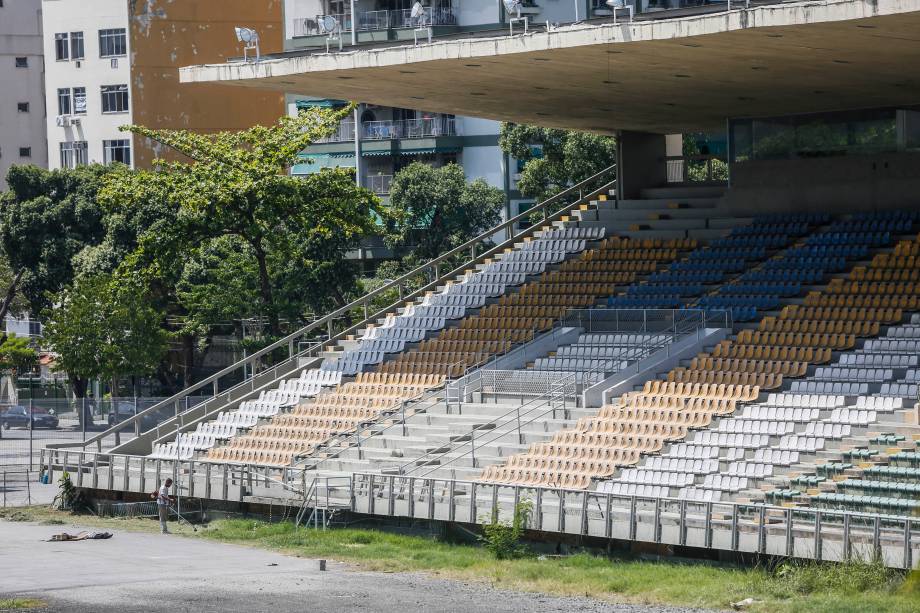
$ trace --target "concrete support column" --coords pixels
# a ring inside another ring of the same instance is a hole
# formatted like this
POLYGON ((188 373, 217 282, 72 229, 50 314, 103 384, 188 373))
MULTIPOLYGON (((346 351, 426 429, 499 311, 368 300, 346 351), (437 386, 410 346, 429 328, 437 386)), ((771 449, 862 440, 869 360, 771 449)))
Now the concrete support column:
POLYGON ((667 178, 665 158, 667 153, 666 136, 661 134, 627 131, 621 131, 618 136, 618 196, 622 199, 638 199, 642 189, 665 185, 667 178))

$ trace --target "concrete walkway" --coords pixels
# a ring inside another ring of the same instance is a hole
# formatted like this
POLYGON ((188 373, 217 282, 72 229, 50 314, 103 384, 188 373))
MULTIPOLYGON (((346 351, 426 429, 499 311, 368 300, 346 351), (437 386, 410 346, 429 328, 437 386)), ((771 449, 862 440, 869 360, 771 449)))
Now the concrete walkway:
POLYGON ((76 526, 48 526, 0 521, 0 598, 14 596, 39 598, 49 603, 49 611, 112 613, 119 612, 256 612, 319 611, 444 612, 463 611, 495 613, 533 611, 661 613, 682 612, 688 609, 609 604, 582 598, 560 598, 495 590, 481 585, 434 579, 414 574, 386 574, 355 571, 344 565, 330 563, 326 572, 320 572, 316 560, 301 559, 249 548, 175 536, 118 531, 111 540, 68 542, 43 542, 55 533, 93 530, 76 526))

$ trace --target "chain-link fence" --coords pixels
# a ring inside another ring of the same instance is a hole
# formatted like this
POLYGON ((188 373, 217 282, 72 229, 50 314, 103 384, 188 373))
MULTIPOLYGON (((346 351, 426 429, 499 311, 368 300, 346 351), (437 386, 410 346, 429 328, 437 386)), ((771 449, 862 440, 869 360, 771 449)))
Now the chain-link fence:
MULTIPOLYGON (((31 469, 37 466, 41 449, 50 444, 82 442, 120 422, 130 419, 139 413, 163 400, 158 397, 120 397, 100 399, 87 398, 79 399, 54 398, 38 399, 22 399, 16 404, 0 405, 0 469, 7 470, 17 468, 31 469)), ((127 428, 116 436, 107 437, 101 450, 106 450, 115 445, 131 440, 137 433, 145 431, 174 415, 174 410, 164 409, 142 417, 134 428, 127 428)), ((205 397, 187 397, 184 402, 189 408, 201 401, 205 397)))
POLYGON ((1 508, 30 506, 35 504, 51 502, 47 498, 47 488, 39 487, 39 470, 5 470, 0 472, 0 504, 1 508))

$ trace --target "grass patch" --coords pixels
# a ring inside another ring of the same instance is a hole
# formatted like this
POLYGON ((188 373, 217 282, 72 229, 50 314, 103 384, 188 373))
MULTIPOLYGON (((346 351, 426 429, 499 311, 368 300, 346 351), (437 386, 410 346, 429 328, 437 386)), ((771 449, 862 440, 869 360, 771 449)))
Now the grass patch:
MULTIPOLYGON (((482 547, 370 529, 341 529, 321 531, 305 528, 295 529, 291 523, 274 524, 253 520, 220 520, 200 528, 197 534, 179 523, 170 528, 183 536, 251 546, 299 556, 343 561, 366 570, 385 572, 421 572, 436 576, 481 582, 500 588, 564 595, 588 596, 610 601, 726 609, 733 603, 752 597, 756 602, 746 611, 765 612, 865 613, 877 611, 915 613, 920 609, 920 579, 915 572, 910 577, 877 564, 825 564, 786 562, 775 569, 753 568, 673 561, 659 562, 603 557, 586 554, 544 558, 531 555, 516 559, 498 560, 482 547)), ((58 519, 106 529, 157 531, 157 522, 145 519, 110 519, 87 516, 74 517, 65 513, 35 508, 29 510, 36 520, 58 519)))
POLYGON ((0 509, 0 518, 5 519, 8 521, 17 522, 32 521, 34 518, 30 512, 14 508, 10 508, 6 509, 0 509))
POLYGON ((45 602, 40 600, 29 598, 10 598, 6 599, 0 598, 0 611, 11 611, 41 608, 47 606, 45 602))

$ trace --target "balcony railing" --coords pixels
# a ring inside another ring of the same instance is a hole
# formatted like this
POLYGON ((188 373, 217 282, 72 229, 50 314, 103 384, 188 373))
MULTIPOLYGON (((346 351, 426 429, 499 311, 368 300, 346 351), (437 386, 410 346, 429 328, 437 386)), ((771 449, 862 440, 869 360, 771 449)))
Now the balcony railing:
MULTIPOLYGON (((357 31, 378 31, 393 28, 412 28, 418 23, 411 18, 411 8, 402 10, 384 10, 358 12, 357 31)), ((318 26, 325 15, 316 15, 315 17, 295 18, 293 22, 293 28, 292 37, 312 36, 325 34, 318 26)), ((433 26, 456 25, 457 19, 451 7, 426 7, 426 17, 424 24, 433 26)), ((351 32, 352 24, 351 13, 330 15, 339 23, 341 32, 351 32)))
POLYGON ((405 120, 393 120, 371 121, 362 123, 362 139, 369 140, 409 139, 456 135, 456 126, 455 119, 451 117, 438 116, 434 117, 405 120))
POLYGON ((375 194, 384 195, 389 193, 393 175, 370 175, 366 177, 365 187, 375 193, 375 194))
MULTIPOLYGON (((457 25, 457 19, 453 12, 451 7, 425 7, 426 19, 423 23, 433 26, 453 25, 457 25)), ((396 28, 408 28, 413 27, 419 22, 413 22, 411 15, 412 9, 401 10, 391 11, 391 27, 396 28)))
POLYGON ((354 141, 355 136, 354 121, 342 121, 339 125, 334 133, 328 136, 316 140, 315 143, 333 143, 354 141))

